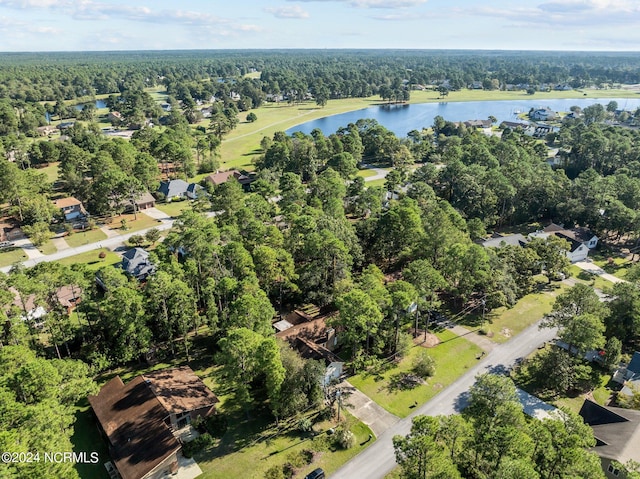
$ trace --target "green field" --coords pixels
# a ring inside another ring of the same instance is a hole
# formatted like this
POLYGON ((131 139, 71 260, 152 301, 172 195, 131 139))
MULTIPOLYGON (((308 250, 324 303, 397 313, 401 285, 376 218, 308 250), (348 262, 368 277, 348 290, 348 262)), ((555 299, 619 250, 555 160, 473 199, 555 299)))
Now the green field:
POLYGON ((121 261, 121 257, 115 253, 105 248, 102 248, 77 255, 68 257, 58 260, 59 263, 70 266, 74 264, 86 264, 90 270, 97 270, 105 266, 115 264, 121 261), (101 252, 106 254, 106 258, 98 258, 101 252))
POLYGON ((50 183, 54 183, 58 178, 59 162, 54 162, 43 168, 38 168, 37 171, 46 174, 47 180, 50 183))
POLYGON ((174 202, 176 201, 168 203, 157 203, 156 206, 157 209, 165 213, 171 217, 177 217, 185 210, 190 209, 191 201, 186 201, 174 202))
POLYGON ((105 223, 105 226, 111 230, 119 234, 126 234, 148 228, 157 226, 161 223, 160 221, 150 217, 139 211, 135 220, 133 214, 125 214, 114 217, 110 223, 105 223), (127 229, 124 231, 121 227, 121 220, 126 219, 127 229))
POLYGON ((551 291, 547 291, 528 295, 520 299, 513 308, 508 309, 504 307, 498 308, 493 311, 486 316, 488 320, 484 326, 491 340, 498 343, 502 343, 507 341, 511 337, 518 334, 527 327, 541 319, 544 315, 550 312, 556 297, 566 289, 566 285, 560 284, 558 288, 551 291))
POLYGON ((568 268, 572 278, 582 283, 590 285, 597 289, 602 290, 606 288, 611 288, 613 285, 613 283, 597 275, 589 273, 574 265, 572 265, 568 268))
POLYGON ((100 229, 96 228, 96 229, 79 232, 73 233, 75 234, 65 236, 65 240, 68 245, 73 248, 83 245, 101 241, 107 238, 107 235, 100 229))
POLYGON ((28 256, 24 252, 22 248, 4 248, 0 250, 0 267, 3 267, 12 265, 15 263, 22 262, 28 259, 28 256))
POLYGON ((413 347, 408 355, 400 361, 398 365, 378 375, 366 373, 361 373, 349 379, 351 384, 388 411, 400 417, 405 417, 411 413, 415 404, 422 404, 430 399, 460 376, 468 369, 477 362, 476 356, 483 351, 477 346, 449 331, 445 330, 436 334, 441 342, 435 347, 426 349, 429 355, 436 360, 436 373, 424 384, 412 389, 396 389, 393 385, 398 376, 409 371, 412 366, 413 359, 421 351, 425 349, 420 346, 413 347))
POLYGON ((357 175, 358 176, 365 178, 371 177, 376 175, 377 173, 375 170, 371 169, 360 169, 362 170, 358 170, 357 175))
POLYGON ((384 186, 386 180, 383 178, 375 180, 371 181, 368 181, 365 183, 365 187, 373 187, 384 186))
POLYGON ((46 255, 49 255, 57 252, 57 249, 51 240, 50 240, 45 243, 39 247, 37 249, 42 253, 46 255))

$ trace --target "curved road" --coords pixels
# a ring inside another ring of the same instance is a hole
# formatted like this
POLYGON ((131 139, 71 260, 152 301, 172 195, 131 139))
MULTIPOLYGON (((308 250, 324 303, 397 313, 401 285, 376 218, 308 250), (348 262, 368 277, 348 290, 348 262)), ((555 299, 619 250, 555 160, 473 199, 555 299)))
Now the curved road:
POLYGON ((420 414, 433 416, 453 414, 463 409, 466 404, 466 393, 473 384, 477 375, 486 372, 501 373, 514 364, 517 358, 527 356, 545 341, 551 341, 557 334, 557 329, 538 329, 539 321, 508 341, 495 347, 486 357, 453 383, 409 416, 399 421, 386 431, 369 447, 353 458, 331 476, 332 479, 383 479, 396 465, 392 442, 393 435, 407 435, 410 431, 412 418, 420 414))

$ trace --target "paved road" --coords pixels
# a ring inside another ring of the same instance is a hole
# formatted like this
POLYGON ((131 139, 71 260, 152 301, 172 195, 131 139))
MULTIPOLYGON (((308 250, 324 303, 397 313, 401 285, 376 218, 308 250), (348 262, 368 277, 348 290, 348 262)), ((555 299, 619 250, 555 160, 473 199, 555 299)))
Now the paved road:
MULTIPOLYGON (((65 249, 49 255, 41 255, 37 257, 33 257, 21 263, 26 267, 31 267, 41 262, 55 261, 86 252, 103 248, 108 248, 112 250, 121 245, 133 235, 144 235, 150 229, 154 228, 162 231, 170 229, 173 225, 174 219, 167 219, 160 222, 155 226, 145 229, 135 231, 127 234, 105 239, 101 241, 84 245, 78 247, 65 249)), ((11 268, 11 266, 0 268, 0 271, 7 273, 11 268)))
POLYGON ((498 345, 471 369, 448 387, 444 389, 432 399, 419 408, 411 415, 399 421, 386 431, 369 447, 348 462, 331 476, 332 479, 381 479, 396 466, 392 442, 393 435, 405 435, 409 433, 413 416, 423 414, 431 416, 458 413, 466 404, 466 393, 475 381, 477 375, 486 372, 503 372, 514 363, 517 358, 529 356, 541 343, 552 340, 556 335, 557 329, 538 329, 538 322, 505 343, 498 345))

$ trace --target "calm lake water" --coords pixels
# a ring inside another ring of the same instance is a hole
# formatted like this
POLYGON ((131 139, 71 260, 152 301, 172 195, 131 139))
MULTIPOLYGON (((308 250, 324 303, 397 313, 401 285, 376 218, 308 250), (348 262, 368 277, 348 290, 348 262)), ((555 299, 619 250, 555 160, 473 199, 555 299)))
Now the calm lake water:
POLYGON ((285 132, 289 134, 298 131, 308 134, 317 127, 326 135, 333 133, 338 129, 363 118, 375 119, 379 123, 399 136, 404 137, 409 131, 432 126, 434 117, 439 115, 448 121, 461 121, 485 119, 492 115, 498 119, 498 124, 503 121, 516 120, 519 112, 528 112, 531 108, 546 107, 558 112, 568 112, 571 106, 578 106, 582 108, 598 103, 605 106, 611 101, 617 101, 619 109, 634 111, 640 106, 640 98, 629 99, 623 98, 609 98, 605 99, 581 98, 582 99, 514 100, 466 102, 447 102, 404 105, 374 106, 359 110, 331 116, 315 120, 291 128, 285 132))
MULTIPOLYGON (((100 109, 101 108, 105 108, 106 106, 106 104, 104 100, 96 100, 95 103, 96 108, 100 109)), ((81 111, 83 109, 84 105, 85 104, 78 104, 74 107, 79 111, 81 111)))

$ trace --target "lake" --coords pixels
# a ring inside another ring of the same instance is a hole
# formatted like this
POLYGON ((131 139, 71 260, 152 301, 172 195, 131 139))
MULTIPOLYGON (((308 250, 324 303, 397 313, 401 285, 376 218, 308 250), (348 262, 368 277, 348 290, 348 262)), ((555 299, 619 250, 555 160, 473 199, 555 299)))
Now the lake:
POLYGON ((605 99, 585 98, 578 99, 516 100, 490 101, 425 103, 405 105, 386 105, 374 106, 363 109, 313 120, 291 128, 286 131, 287 135, 299 131, 308 134, 317 127, 326 135, 333 133, 338 129, 363 118, 373 119, 400 137, 404 137, 409 131, 432 126, 434 117, 439 115, 448 121, 461 121, 485 119, 492 115, 498 119, 498 124, 503 121, 516 120, 519 112, 527 112, 532 108, 547 107, 557 112, 568 112, 571 106, 578 106, 582 108, 598 103, 605 105, 611 101, 617 101, 619 109, 635 111, 640 105, 640 98, 629 99, 623 98, 609 98, 605 99))
MULTIPOLYGON (((105 108, 106 106, 106 102, 103 100, 96 100, 95 103, 96 108, 100 109, 101 108, 105 108)), ((75 105, 76 110, 81 111, 83 108, 85 104, 79 104, 75 105)))

